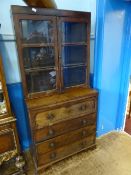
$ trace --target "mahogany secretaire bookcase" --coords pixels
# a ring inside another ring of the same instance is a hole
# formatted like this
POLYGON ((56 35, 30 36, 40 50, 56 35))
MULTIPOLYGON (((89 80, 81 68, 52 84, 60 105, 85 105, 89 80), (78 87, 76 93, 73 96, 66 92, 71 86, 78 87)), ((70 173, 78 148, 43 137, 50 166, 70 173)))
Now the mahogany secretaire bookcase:
POLYGON ((48 166, 69 156, 89 148, 95 147, 96 129, 97 99, 98 93, 89 87, 90 57, 90 28, 91 14, 87 12, 82 12, 48 9, 33 9, 30 7, 12 6, 12 10, 17 43, 20 67, 23 86, 25 99, 27 105, 32 135, 32 153, 36 167, 36 172, 40 173, 48 166))

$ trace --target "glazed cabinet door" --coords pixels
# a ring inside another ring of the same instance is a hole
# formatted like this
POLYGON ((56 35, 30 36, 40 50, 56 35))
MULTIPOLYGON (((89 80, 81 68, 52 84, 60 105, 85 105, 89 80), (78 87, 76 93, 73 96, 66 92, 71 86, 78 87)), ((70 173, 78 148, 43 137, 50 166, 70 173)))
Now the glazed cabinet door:
POLYGON ((59 19, 58 17, 59 33, 59 43, 60 53, 61 73, 62 80, 61 87, 62 89, 74 86, 85 85, 89 85, 89 76, 88 78, 89 70, 89 58, 90 50, 89 52, 90 47, 89 43, 90 37, 90 19, 85 18, 78 18, 60 17, 59 19))
POLYGON ((24 83, 24 86, 25 96, 32 97, 44 92, 47 93, 51 91, 56 91, 58 88, 58 64, 57 43, 56 18, 57 17, 44 16, 26 15, 22 15, 22 17, 14 17, 14 20, 16 20, 15 25, 17 37, 19 55, 21 67, 22 75, 22 79, 24 83))

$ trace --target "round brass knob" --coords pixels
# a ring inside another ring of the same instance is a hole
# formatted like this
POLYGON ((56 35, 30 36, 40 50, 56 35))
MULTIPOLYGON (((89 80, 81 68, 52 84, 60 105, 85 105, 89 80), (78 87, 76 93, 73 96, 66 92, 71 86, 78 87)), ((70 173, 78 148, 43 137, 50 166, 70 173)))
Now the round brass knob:
POLYGON ((83 118, 82 123, 84 126, 87 124, 87 120, 85 119, 84 120, 83 118))
POLYGON ((82 132, 82 136, 86 136, 86 132, 87 133, 84 129, 82 132))
POLYGON ((84 141, 82 142, 81 143, 81 149, 85 148, 86 144, 84 141))
POLYGON ((53 120, 55 116, 54 115, 50 113, 50 115, 49 113, 47 117, 48 119, 49 120, 53 120))
POLYGON ((56 158, 56 153, 51 153, 50 158, 52 160, 56 158))
POLYGON ((50 145, 51 148, 54 148, 55 147, 55 143, 53 142, 51 142, 50 145))
POLYGON ((49 129, 49 135, 52 136, 53 136, 55 132, 53 131, 55 130, 49 129))
POLYGON ((84 105, 81 106, 80 109, 82 111, 86 110, 87 107, 85 103, 84 105))

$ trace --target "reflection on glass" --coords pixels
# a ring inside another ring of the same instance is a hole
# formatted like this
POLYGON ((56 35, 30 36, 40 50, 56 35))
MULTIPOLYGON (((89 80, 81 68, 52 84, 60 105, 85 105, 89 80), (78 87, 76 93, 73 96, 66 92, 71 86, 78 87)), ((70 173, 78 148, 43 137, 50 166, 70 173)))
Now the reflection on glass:
POLYGON ((2 83, 0 81, 0 115, 1 115, 7 112, 5 99, 4 98, 2 87, 2 83))
POLYGON ((64 46, 62 49, 62 59, 63 65, 74 64, 80 64, 84 63, 82 64, 86 63, 87 48, 86 46, 82 46, 78 45, 79 46, 64 46))
POLYGON ((45 66, 54 67, 55 65, 54 50, 54 48, 52 47, 44 47, 40 48, 25 48, 23 49, 24 65, 25 68, 29 68, 33 67, 31 68, 40 67, 47 67, 45 66))
POLYGON ((22 36, 23 42, 28 43, 49 43, 53 42, 53 25, 51 21, 35 20, 21 20, 22 36))
POLYGON ((62 42, 66 43, 79 42, 87 42, 87 25, 86 23, 70 22, 63 22, 62 25, 62 42))
POLYGON ((31 72, 26 74, 26 78, 28 90, 29 93, 39 92, 41 91, 45 91, 52 90, 56 88, 56 71, 52 69, 53 70, 45 70, 37 72, 31 72))
POLYGON ((86 80, 86 67, 84 66, 79 66, 77 67, 64 67, 63 70, 64 83, 64 87, 68 87, 77 85, 84 84, 86 80))

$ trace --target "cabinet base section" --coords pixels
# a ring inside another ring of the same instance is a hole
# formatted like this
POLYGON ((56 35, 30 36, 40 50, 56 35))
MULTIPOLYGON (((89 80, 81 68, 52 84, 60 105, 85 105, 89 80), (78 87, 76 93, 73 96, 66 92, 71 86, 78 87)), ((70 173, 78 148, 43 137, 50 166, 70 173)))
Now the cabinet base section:
POLYGON ((42 175, 43 172, 52 165, 56 163, 60 162, 60 161, 70 157, 81 152, 87 151, 91 150, 96 149, 96 144, 95 143, 90 146, 85 148, 84 148, 80 150, 78 150, 61 158, 56 160, 57 161, 54 161, 45 165, 38 167, 36 171, 37 173, 37 175, 42 175))

